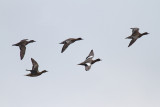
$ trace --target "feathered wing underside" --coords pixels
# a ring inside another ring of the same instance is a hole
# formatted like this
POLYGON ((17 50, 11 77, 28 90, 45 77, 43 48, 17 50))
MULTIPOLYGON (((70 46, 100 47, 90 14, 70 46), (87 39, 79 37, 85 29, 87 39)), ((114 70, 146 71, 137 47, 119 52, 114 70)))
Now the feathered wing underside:
POLYGON ((19 42, 25 42, 29 39, 24 39, 19 42))
POLYGON ((132 34, 139 32, 139 28, 131 28, 132 30, 132 34))
POLYGON ((94 56, 94 53, 92 49, 89 54, 86 58, 87 59, 91 58, 91 60, 94 56))
POLYGON ((86 65, 85 68, 86 71, 90 70, 91 66, 92 65, 86 65))
POLYGON ((32 58, 31 57, 32 65, 32 70, 38 72, 38 68, 39 66, 37 62, 32 58))
POLYGON ((20 56, 21 60, 22 60, 25 54, 26 49, 25 45, 21 45, 19 46, 20 50, 20 56))
POLYGON ((65 43, 62 48, 61 53, 63 53, 67 48, 70 44, 69 43, 65 43))
POLYGON ((129 44, 128 47, 129 47, 138 39, 132 39, 129 44))

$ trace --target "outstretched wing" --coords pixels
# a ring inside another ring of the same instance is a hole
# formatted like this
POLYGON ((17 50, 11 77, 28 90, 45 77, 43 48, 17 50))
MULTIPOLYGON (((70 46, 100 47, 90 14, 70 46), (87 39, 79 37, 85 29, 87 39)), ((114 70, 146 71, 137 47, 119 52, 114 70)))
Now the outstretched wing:
POLYGON ((86 71, 90 70, 91 66, 91 64, 90 63, 86 63, 85 68, 86 71))
POLYGON ((88 58, 92 59, 94 57, 94 53, 92 49, 89 54, 86 58, 86 59, 90 59, 88 58))
POLYGON ((27 41, 29 39, 25 39, 21 40, 21 43, 23 41, 27 41))
POLYGON ((131 28, 132 30, 132 34, 135 33, 139 32, 139 28, 131 28))
POLYGON ((20 56, 21 60, 22 60, 25 54, 26 49, 25 45, 21 45, 19 46, 20 50, 20 56))
POLYGON ((132 28, 131 27, 132 31, 131 37, 134 37, 139 35, 140 33, 139 32, 139 28, 132 28))
POLYGON ((61 53, 63 53, 67 48, 70 44, 71 43, 65 43, 62 48, 61 53))
POLYGON ((31 57, 32 65, 32 70, 36 71, 37 72, 38 72, 38 68, 39 66, 37 62, 32 58, 31 57))
POLYGON ((132 39, 129 44, 128 47, 129 47, 138 39, 132 39))
POLYGON ((69 38, 65 40, 60 43, 60 44, 64 44, 67 43, 73 39, 74 38, 69 38))

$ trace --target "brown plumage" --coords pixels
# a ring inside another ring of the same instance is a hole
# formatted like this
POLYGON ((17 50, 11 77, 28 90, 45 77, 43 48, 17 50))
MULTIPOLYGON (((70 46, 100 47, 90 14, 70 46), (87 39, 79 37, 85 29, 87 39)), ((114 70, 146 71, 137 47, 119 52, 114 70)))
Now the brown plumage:
POLYGON ((30 71, 32 73, 25 75, 27 76, 34 77, 39 76, 43 73, 47 72, 49 71, 44 70, 40 72, 38 70, 39 65, 38 64, 33 58, 31 58, 32 64, 32 70, 27 70, 25 71, 30 71))
POLYGON ((85 61, 77 65, 81 65, 85 66, 85 70, 87 71, 90 70, 92 64, 94 64, 94 63, 102 60, 98 58, 98 59, 93 60, 92 58, 94 57, 94 53, 92 49, 91 51, 88 56, 87 56, 85 61))
POLYGON ((81 38, 71 38, 67 39, 60 43, 60 44, 64 44, 62 48, 61 53, 62 53, 66 50, 68 46, 76 41, 80 40, 84 40, 81 38))
POLYGON ((21 60, 22 60, 25 54, 26 48, 26 46, 27 44, 35 42, 34 40, 26 41, 29 39, 25 39, 21 40, 21 41, 17 43, 12 45, 13 46, 19 46, 20 50, 20 56, 21 60))
POLYGON ((132 30, 132 35, 125 38, 126 39, 132 39, 129 44, 128 47, 130 47, 136 40, 145 35, 150 34, 148 32, 140 33, 139 32, 139 28, 131 28, 132 30))
POLYGON ((94 56, 94 53, 92 49, 91 51, 87 57, 85 58, 87 59, 91 58, 91 60, 94 56))

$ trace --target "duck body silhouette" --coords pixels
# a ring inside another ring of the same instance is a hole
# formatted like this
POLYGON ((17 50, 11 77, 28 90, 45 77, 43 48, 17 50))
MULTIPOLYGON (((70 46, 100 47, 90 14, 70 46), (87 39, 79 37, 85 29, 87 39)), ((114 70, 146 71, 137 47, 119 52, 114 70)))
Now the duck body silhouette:
POLYGON ((35 77, 39 76, 44 73, 49 71, 44 70, 40 72, 39 72, 38 68, 39 66, 37 62, 32 58, 31 57, 32 66, 32 70, 27 70, 26 68, 26 71, 30 71, 31 73, 26 75, 26 76, 35 77))
POLYGON ((19 46, 20 50, 20 55, 21 61, 23 59, 26 51, 26 45, 28 45, 30 43, 37 42, 33 40, 28 41, 28 39, 25 39, 21 40, 21 41, 17 43, 12 45, 13 46, 19 46))
POLYGON ((93 60, 94 54, 93 50, 91 50, 88 56, 87 56, 85 61, 77 65, 81 65, 85 66, 85 70, 88 71, 89 71, 92 65, 96 62, 101 61, 101 59, 100 58, 93 60))
POLYGON ((132 39, 129 44, 128 47, 129 47, 138 39, 145 35, 150 34, 148 32, 140 33, 139 32, 139 28, 130 28, 132 29, 132 33, 131 36, 126 37, 125 39, 132 39))
POLYGON ((61 42, 60 44, 64 44, 62 48, 61 53, 62 53, 66 50, 68 46, 76 41, 83 40, 82 38, 70 38, 68 39, 67 39, 61 42))

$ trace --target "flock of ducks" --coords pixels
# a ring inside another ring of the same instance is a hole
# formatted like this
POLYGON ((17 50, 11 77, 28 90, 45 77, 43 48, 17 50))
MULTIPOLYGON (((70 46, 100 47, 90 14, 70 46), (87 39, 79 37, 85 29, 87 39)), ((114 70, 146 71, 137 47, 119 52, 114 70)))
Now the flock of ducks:
MULTIPOLYGON (((85 70, 87 71, 90 70, 90 69, 93 63, 94 64, 96 62, 101 61, 101 59, 99 58, 94 60, 93 58, 94 56, 94 52, 92 49, 89 54, 86 58, 85 61, 81 62, 83 63, 77 64, 80 65, 85 66, 85 70)), ((139 32, 139 28, 131 28, 132 30, 132 34, 129 36, 125 38, 127 39, 131 39, 131 40, 128 46, 129 47, 138 39, 145 35, 149 34, 148 32, 140 33, 139 32)), ((38 68, 39 66, 37 62, 32 58, 31 59, 32 65, 32 69, 30 70, 25 69, 27 70, 25 71, 30 71, 30 73, 25 76, 27 76, 34 77, 39 76, 44 73, 49 71, 44 70, 40 72, 39 72, 38 68)), ((24 39, 22 40, 21 41, 17 43, 12 45, 13 46, 18 46, 20 49, 20 55, 21 61, 24 57, 26 49, 26 45, 28 45, 30 43, 37 42, 33 40, 24 39)), ((76 41, 83 40, 82 38, 70 38, 68 39, 67 39, 61 42, 60 44, 64 44, 63 45, 61 52, 62 53, 66 50, 68 46, 76 41)))

